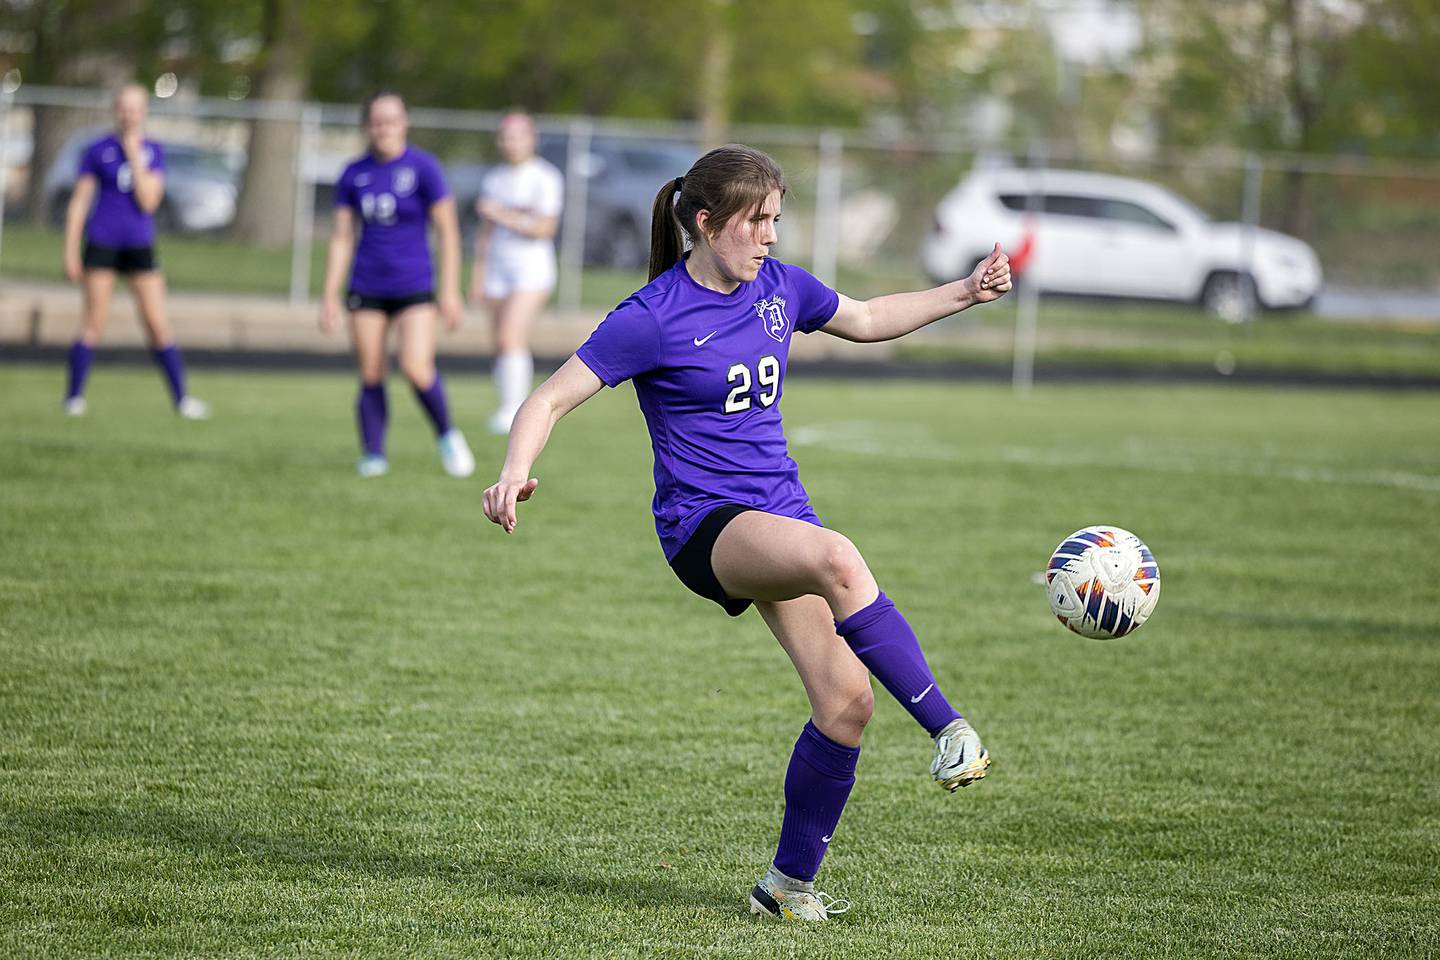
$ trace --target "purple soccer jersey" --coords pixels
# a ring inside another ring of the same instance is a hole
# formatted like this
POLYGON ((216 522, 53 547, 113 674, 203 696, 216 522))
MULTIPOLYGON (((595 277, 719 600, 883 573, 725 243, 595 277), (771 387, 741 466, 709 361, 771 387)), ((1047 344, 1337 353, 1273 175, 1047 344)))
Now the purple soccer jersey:
POLYGON ((722 504, 735 503, 819 524, 788 451, 779 406, 791 337, 795 332, 812 333, 830 320, 838 307, 838 295, 801 268, 767 258, 756 279, 725 295, 694 282, 682 261, 625 300, 607 316, 576 354, 610 388, 632 378, 652 440, 656 489, 653 505, 657 530, 667 560, 672 559, 710 509, 722 504))
POLYGON ((347 166, 336 187, 335 206, 350 206, 361 223, 350 285, 351 292, 372 297, 404 297, 433 291, 432 265, 427 232, 429 209, 449 194, 440 165, 430 153, 409 146, 400 156, 384 163, 369 153, 347 166))
MULTIPOLYGON (((97 199, 86 226, 86 239, 92 244, 119 249, 145 248, 154 245, 154 216, 143 211, 133 196, 133 174, 118 137, 112 134, 96 140, 85 150, 80 161, 79 175, 94 175, 98 184, 97 199)), ((163 148, 154 141, 145 138, 140 145, 149 170, 163 172, 165 168, 163 148)))

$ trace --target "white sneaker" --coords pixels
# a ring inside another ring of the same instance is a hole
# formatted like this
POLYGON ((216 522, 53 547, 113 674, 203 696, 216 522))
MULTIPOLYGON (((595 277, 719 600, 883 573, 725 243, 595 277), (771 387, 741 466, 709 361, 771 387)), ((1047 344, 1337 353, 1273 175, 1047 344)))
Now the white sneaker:
POLYGON ((379 477, 388 473, 388 461, 384 456, 374 455, 366 455, 357 463, 357 471, 360 477, 365 478, 379 477))
POLYGON ((211 408, 209 404, 191 395, 185 395, 176 406, 176 410, 179 416, 188 420, 208 420, 211 416, 211 408))
POLYGON ((438 448, 443 467, 446 473, 453 477, 464 478, 471 476, 475 469, 475 460, 462 432, 453 428, 438 438, 438 448))
POLYGON ((498 410, 487 420, 487 425, 490 432, 497 435, 507 435, 510 431, 517 410, 498 410))
POLYGON ((79 417, 85 415, 87 411, 87 402, 85 396, 74 396, 66 399, 63 404, 64 413, 68 416, 75 417, 79 417))
POLYGON ((964 718, 953 721, 941 730, 935 738, 935 753, 931 768, 933 778, 951 792, 986 776, 991 760, 978 735, 964 718))
POLYGON ((796 881, 784 876, 772 867, 752 889, 749 899, 750 913, 765 915, 784 920, 821 921, 849 910, 851 904, 847 900, 831 897, 828 893, 814 891, 812 883, 796 881))

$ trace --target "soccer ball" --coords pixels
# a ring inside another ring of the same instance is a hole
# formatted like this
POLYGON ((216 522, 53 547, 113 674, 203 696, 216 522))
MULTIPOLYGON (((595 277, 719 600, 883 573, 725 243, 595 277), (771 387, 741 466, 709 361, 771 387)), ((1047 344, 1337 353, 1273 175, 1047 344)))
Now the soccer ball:
POLYGON ((1159 566, 1149 548, 1135 535, 1118 527, 1090 526, 1071 534, 1052 553, 1045 576, 1051 610, 1067 628, 1085 637, 1096 639, 1118 638, 1132 632, 1147 620, 1156 606, 1160 590, 1159 566))

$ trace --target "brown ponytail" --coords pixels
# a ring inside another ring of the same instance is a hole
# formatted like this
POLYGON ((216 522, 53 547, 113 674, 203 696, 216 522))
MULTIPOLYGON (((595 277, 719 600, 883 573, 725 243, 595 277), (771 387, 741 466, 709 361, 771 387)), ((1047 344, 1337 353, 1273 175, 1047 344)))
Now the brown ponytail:
POLYGON ((657 194, 652 211, 652 222, 648 280, 653 280, 667 270, 679 259, 683 250, 682 229, 674 214, 675 198, 682 188, 684 177, 678 177, 662 186, 657 194))
POLYGON ((668 182, 657 193, 653 209, 648 279, 653 280, 674 265, 681 257, 687 240, 697 244, 703 236, 696 224, 696 215, 702 210, 709 210, 708 230, 717 233, 735 214, 759 207, 770 193, 778 190, 783 198, 787 188, 781 167, 765 153, 740 144, 731 144, 711 150, 699 159, 684 176, 668 182))

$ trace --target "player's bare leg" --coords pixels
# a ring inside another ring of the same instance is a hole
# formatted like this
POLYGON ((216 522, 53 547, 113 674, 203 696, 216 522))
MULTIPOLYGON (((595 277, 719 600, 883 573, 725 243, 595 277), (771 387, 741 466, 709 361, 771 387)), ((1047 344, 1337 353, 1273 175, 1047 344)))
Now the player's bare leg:
POLYGON ((712 568, 729 596, 775 601, 813 594, 824 598, 835 620, 835 629, 865 665, 936 742, 930 771, 935 780, 952 791, 986 775, 991 759, 974 731, 942 694, 909 624, 878 587, 861 554, 848 539, 833 531, 799 520, 753 511, 737 515, 718 536, 712 554, 712 568))
POLYGON ((495 347, 495 366, 494 373, 499 401, 498 409, 490 421, 491 432, 507 434, 515 413, 528 394, 533 380, 533 359, 529 350, 530 330, 551 295, 548 289, 518 290, 507 297, 487 301, 492 319, 495 347))
POLYGON ((444 386, 435 364, 436 338, 438 311, 435 305, 427 303, 413 306, 401 312, 397 318, 400 341, 399 358, 402 371, 411 384, 416 397, 434 428, 442 466, 449 475, 460 478, 472 475, 475 467, 474 457, 462 433, 451 424, 448 401, 444 386))
POLYGON ((759 601, 755 607, 792 662, 804 686, 816 726, 829 738, 845 746, 857 747, 873 711, 874 701, 869 672, 835 630, 828 606, 821 597, 810 595, 786 601, 759 601))
POLYGON ((814 878, 837 828, 845 803, 853 785, 860 740, 874 703, 869 671, 836 633, 827 602, 819 596, 808 595, 785 601, 759 601, 757 609, 795 666, 810 701, 812 718, 797 740, 785 781, 785 811, 775 859, 750 893, 750 910, 784 919, 823 920, 849 906, 815 889, 814 878))
POLYGON ((382 311, 359 310, 351 313, 350 329, 361 385, 357 400, 357 417, 363 453, 356 470, 363 477, 375 477, 388 473, 388 462, 385 456, 385 439, 388 422, 388 407, 385 390, 387 317, 382 311))
POLYGON ((80 330, 68 353, 68 378, 64 409, 69 416, 81 416, 88 410, 84 391, 96 347, 101 340, 108 324, 111 301, 116 282, 115 270, 88 268, 82 274, 83 310, 80 330))
POLYGON ((209 405, 187 393, 185 382, 185 368, 178 348, 175 344, 166 309, 167 292, 164 275, 156 269, 132 274, 129 279, 131 290, 151 348, 157 364, 166 378, 176 410, 184 418, 194 420, 208 419, 210 412, 209 405))

